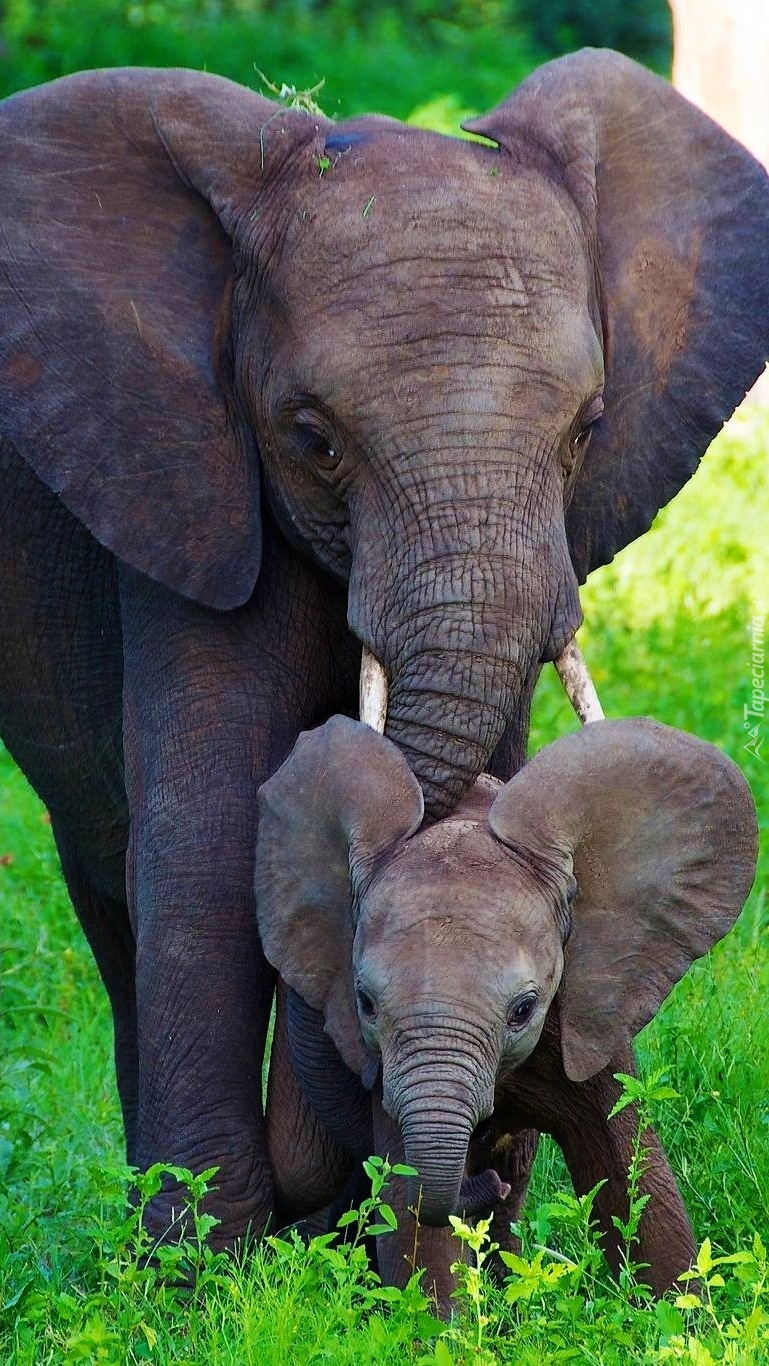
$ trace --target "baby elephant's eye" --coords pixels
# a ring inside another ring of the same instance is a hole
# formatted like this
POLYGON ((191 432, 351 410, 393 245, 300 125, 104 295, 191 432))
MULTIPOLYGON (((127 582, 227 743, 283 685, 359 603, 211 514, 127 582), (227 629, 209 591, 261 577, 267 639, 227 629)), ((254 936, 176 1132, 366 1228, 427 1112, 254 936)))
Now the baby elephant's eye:
POLYGON ((537 992, 529 992, 511 1002, 507 1012, 507 1024, 510 1029, 520 1029, 528 1023, 534 1013, 538 999, 537 992))
POLYGON ((375 1019, 376 1015, 376 1007, 374 1002, 368 993, 358 987, 357 994, 357 1001, 360 1012, 364 1019, 371 1020, 375 1019))

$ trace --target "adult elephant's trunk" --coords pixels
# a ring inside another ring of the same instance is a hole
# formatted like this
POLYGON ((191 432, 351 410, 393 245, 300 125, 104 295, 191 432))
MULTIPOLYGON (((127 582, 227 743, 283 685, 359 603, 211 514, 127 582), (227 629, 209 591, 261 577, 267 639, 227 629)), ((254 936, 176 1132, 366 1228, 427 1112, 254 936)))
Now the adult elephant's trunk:
POLYGON ((410 1191, 410 1203, 418 1209, 420 1223, 436 1226, 447 1224, 449 1215, 459 1211, 469 1141, 477 1124, 492 1112, 497 1056, 493 1043, 474 1021, 457 1022, 456 1017, 446 1025, 434 1017, 398 1032, 383 1058, 383 1101, 386 1109, 397 1121, 403 1138, 405 1161, 418 1172, 410 1191))
POLYGON ((540 663, 559 654, 582 620, 565 536, 562 487, 540 476, 515 475, 515 453, 486 451, 482 486, 476 487, 466 464, 450 469, 439 456, 404 462, 402 498, 396 508, 382 486, 371 483, 355 512, 352 529, 354 552, 349 597, 349 621, 363 643, 384 665, 390 686, 386 732, 405 755, 422 786, 429 817, 447 815, 488 762, 503 736, 516 764, 524 762, 530 698, 540 663))
MULTIPOLYGON (((553 662, 568 698, 581 722, 585 724, 605 718, 603 708, 581 652, 573 639, 553 662)), ((359 695, 359 720, 381 734, 385 731, 388 706, 389 689, 385 670, 373 654, 364 647, 362 654, 359 695)))
MULTIPOLYGON (((390 690, 386 734, 404 752, 424 791, 426 812, 437 819, 449 812, 487 764, 511 717, 519 711, 523 698, 527 701, 535 680, 540 650, 528 639, 511 640, 513 658, 497 658, 483 650, 426 650, 410 656, 396 675, 390 690)), ((450 628, 447 612, 442 620, 450 628)), ((524 725, 528 728, 528 705, 524 725)), ((529 634, 520 628, 522 637, 529 634)))

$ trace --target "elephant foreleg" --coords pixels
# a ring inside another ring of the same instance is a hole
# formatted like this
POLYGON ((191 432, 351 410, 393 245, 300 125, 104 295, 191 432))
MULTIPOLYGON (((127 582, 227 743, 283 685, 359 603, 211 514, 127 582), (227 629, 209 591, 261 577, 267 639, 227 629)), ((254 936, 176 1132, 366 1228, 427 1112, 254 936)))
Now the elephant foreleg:
MULTIPOLYGON (((628 1176, 637 1136, 638 1120, 635 1106, 630 1106, 609 1121, 608 1116, 620 1094, 619 1084, 614 1079, 614 1072, 634 1073, 635 1067, 631 1047, 616 1056, 608 1068, 584 1084, 568 1083, 568 1108, 572 1122, 562 1127, 557 1135, 577 1194, 585 1194, 603 1180, 594 1205, 604 1252, 615 1274, 622 1268, 624 1253, 623 1238, 613 1222, 614 1215, 627 1221, 629 1203, 628 1176)), ((656 1133, 650 1127, 641 1135, 642 1157, 637 1195, 650 1197, 642 1213, 637 1236, 630 1250, 631 1259, 646 1268, 639 1275, 657 1295, 662 1295, 692 1263, 697 1252, 694 1237, 678 1186, 656 1133)))
MULTIPOLYGON (((630 1045, 617 1053, 606 1069, 582 1083, 569 1081, 562 1066, 557 1010, 552 1012, 536 1050, 525 1064, 509 1076, 499 1094, 483 1161, 499 1168, 510 1136, 531 1125, 554 1136, 562 1150, 577 1194, 584 1195, 601 1183, 593 1208, 604 1252, 615 1274, 622 1268, 624 1251, 622 1235, 612 1220, 627 1221, 629 1204, 628 1174, 636 1143, 638 1117, 634 1105, 608 1119, 621 1091, 613 1073, 632 1073, 636 1069, 630 1045)), ((641 1139, 644 1153, 637 1194, 650 1196, 641 1216, 636 1239, 631 1249, 632 1261, 648 1266, 642 1275, 656 1294, 663 1294, 690 1265, 696 1251, 691 1227, 673 1174, 655 1132, 647 1128, 641 1139)), ((495 1228, 495 1239, 505 1245, 495 1228)))
POLYGON ((135 943, 125 901, 110 895, 98 885, 76 850, 74 842, 53 818, 52 827, 70 897, 94 956, 110 1000, 113 1019, 116 1076, 124 1124, 127 1162, 134 1164, 138 1095, 138 1052, 135 984, 135 943))
MULTIPOLYGON (((298 733, 335 705, 338 692, 353 686, 359 657, 351 657, 342 595, 333 599, 313 568, 292 556, 280 541, 265 542, 261 576, 253 600, 235 613, 217 613, 201 609, 126 568, 121 569, 121 607, 124 647, 124 752, 131 829, 127 890, 137 947, 136 986, 139 1057, 136 1164, 163 1162, 199 1170, 217 1166, 216 1189, 205 1206, 220 1221, 212 1237, 220 1245, 274 1226, 274 1201, 262 1108, 261 1069, 274 981, 257 936, 254 879, 258 787, 285 757, 298 733)), ((149 1204, 146 1218, 153 1232, 178 1231, 179 1195, 169 1188, 149 1204)))
MULTIPOLYGON (((286 1029, 286 987, 280 980, 277 988, 275 1022, 270 1060, 266 1110, 267 1147, 276 1193, 276 1219, 278 1227, 322 1210, 336 1200, 348 1181, 354 1165, 350 1153, 345 1151, 320 1121, 306 1101, 292 1064, 286 1029)), ((325 1220, 321 1220, 317 1231, 325 1231, 325 1220)))

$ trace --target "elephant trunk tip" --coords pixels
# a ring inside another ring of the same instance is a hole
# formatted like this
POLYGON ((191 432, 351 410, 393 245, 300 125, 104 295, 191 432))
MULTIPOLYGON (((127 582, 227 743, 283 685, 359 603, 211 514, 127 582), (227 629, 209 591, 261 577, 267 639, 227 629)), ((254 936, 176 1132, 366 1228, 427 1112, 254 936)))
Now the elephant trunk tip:
POLYGON ((455 1212, 455 1205, 451 1202, 440 1201, 436 1202, 426 1199, 422 1190, 419 1189, 415 1205, 419 1224, 431 1227, 445 1227, 449 1221, 449 1216, 455 1212))

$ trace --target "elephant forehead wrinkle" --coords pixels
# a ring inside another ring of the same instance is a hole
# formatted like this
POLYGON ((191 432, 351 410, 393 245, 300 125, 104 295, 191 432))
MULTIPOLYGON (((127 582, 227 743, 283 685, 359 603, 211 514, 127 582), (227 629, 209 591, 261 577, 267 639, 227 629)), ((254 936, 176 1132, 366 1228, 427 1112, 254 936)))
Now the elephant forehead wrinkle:
POLYGON ((475 834, 479 828, 479 822, 472 820, 461 819, 442 822, 438 826, 433 828, 426 837, 424 845, 437 853, 444 853, 454 846, 459 839, 468 834, 475 834))
POLYGON ((439 177, 422 166, 416 174, 392 176, 355 172, 343 157, 340 168, 315 182, 312 207, 299 207, 290 227, 288 247, 325 286, 338 279, 348 287, 359 273, 371 285, 376 272, 383 271, 391 289, 400 272, 413 287, 415 267, 429 272, 431 286, 448 271, 472 288, 485 280, 523 296, 527 293, 526 276, 542 286, 555 276, 568 288, 570 283, 561 262, 572 258, 586 276, 584 235, 576 208, 539 176, 491 178, 485 170, 480 176, 455 175, 442 163, 439 177), (371 211, 364 217, 361 209, 375 195, 371 211))

